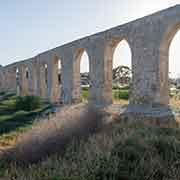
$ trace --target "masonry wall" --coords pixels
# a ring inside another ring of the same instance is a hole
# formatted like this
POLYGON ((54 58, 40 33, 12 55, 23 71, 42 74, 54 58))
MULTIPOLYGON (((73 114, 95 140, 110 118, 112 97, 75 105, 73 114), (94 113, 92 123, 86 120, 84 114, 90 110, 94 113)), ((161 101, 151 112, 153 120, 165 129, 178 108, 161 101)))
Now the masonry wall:
POLYGON ((14 72, 17 67, 20 69, 20 95, 32 94, 41 96, 44 100, 56 103, 61 102, 65 104, 80 102, 80 61, 82 53, 86 51, 89 57, 90 71, 90 78, 89 101, 90 104, 97 104, 104 105, 112 103, 112 68, 114 51, 117 45, 121 40, 125 39, 128 43, 131 49, 132 55, 132 72, 133 76, 130 97, 130 104, 145 104, 153 106, 156 105, 168 105, 169 101, 168 90, 168 54, 171 41, 180 27, 180 5, 176 6, 120 26, 110 29, 106 31, 89 36, 42 53, 33 58, 10 65, 0 69, 0 81, 1 89, 4 89, 12 91, 17 91, 16 77, 14 72), (62 67, 61 70, 61 89, 58 83, 58 59, 60 59, 62 67), (25 70, 28 66, 29 75, 27 80, 25 70))

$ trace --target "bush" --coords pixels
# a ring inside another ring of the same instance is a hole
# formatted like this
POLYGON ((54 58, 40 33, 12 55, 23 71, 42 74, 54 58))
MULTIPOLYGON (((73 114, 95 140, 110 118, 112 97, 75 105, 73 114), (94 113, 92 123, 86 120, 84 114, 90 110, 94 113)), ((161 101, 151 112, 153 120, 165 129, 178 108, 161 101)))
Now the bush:
POLYGON ((123 99, 128 100, 129 98, 129 90, 124 90, 118 89, 120 90, 113 90, 113 98, 116 99, 123 99))
POLYGON ((5 94, 4 90, 3 92, 2 90, 0 93, 0 96, 4 96, 5 94))
POLYGON ((42 107, 42 101, 40 97, 36 96, 26 96, 22 97, 17 97, 16 104, 16 108, 17 110, 32 111, 42 107))
POLYGON ((81 90, 84 91, 88 91, 89 89, 89 87, 81 87, 81 90))
POLYGON ((14 118, 20 118, 25 116, 29 113, 23 110, 21 110, 14 113, 14 118))

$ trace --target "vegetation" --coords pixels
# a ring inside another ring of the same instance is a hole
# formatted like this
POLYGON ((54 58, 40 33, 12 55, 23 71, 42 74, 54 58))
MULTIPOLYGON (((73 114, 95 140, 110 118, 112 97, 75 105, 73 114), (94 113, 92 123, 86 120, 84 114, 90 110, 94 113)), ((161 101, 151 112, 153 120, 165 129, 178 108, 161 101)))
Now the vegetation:
MULTIPOLYGON (((129 96, 129 89, 128 87, 124 87, 120 88, 116 86, 114 87, 113 88, 113 99, 116 100, 125 99, 123 100, 128 100, 129 96)), ((87 100, 88 96, 88 87, 83 87, 82 90, 81 97, 82 95, 82 100, 87 100)))
POLYGON ((1 94, 0 109, 0 147, 3 147, 9 144, 10 141, 16 139, 17 135, 22 132, 28 128, 30 128, 32 124, 36 119, 43 112, 47 109, 50 108, 50 104, 43 104, 40 98, 38 97, 32 96, 18 97, 13 94, 3 94, 5 93, 1 94))
POLYGON ((126 180, 169 180, 180 179, 180 173, 180 130, 177 129, 149 128, 141 124, 133 123, 135 124, 125 124, 117 121, 110 126, 105 128, 100 132, 93 136, 85 140, 81 139, 81 141, 74 140, 68 147, 64 155, 62 156, 57 154, 51 156, 45 160, 25 168, 12 165, 5 168, 5 165, 1 163, 1 177, 9 179, 28 180, 34 180, 32 179, 40 180, 44 179, 51 180, 74 180, 78 179, 93 180, 117 180, 121 179, 126 180))
POLYGON ((88 98, 88 92, 89 88, 87 87, 82 87, 81 90, 81 97, 82 101, 86 101, 88 98))
POLYGON ((122 99, 128 100, 129 96, 129 90, 127 89, 122 89, 118 88, 120 89, 114 89, 113 92, 113 99, 117 100, 122 99))
MULTIPOLYGON (((78 179, 87 180, 120 180, 171 180, 180 179, 180 129, 151 127, 148 127, 143 124, 135 122, 127 123, 129 122, 123 123, 117 119, 113 123, 104 127, 94 134, 85 138, 74 138, 68 145, 63 153, 53 153, 48 156, 37 163, 26 166, 18 166, 16 163, 10 162, 5 159, 0 159, 0 179, 12 180, 80 180, 78 179)), ((5 144, 10 141, 19 134, 23 132, 30 127, 36 128, 37 124, 33 124, 34 119, 47 107, 43 104, 41 108, 30 111, 22 110, 17 110, 18 97, 11 95, 5 95, 0 103, 0 145, 5 144)), ((57 132, 59 126, 63 126, 62 125, 58 118, 55 122, 56 126, 52 126, 45 125, 46 129, 40 131, 48 135, 52 133, 52 138, 55 144, 60 141, 58 136, 63 134, 63 129, 60 134, 48 128, 54 127, 57 132)), ((41 148, 38 150, 43 154, 54 148, 51 143, 46 142, 46 139, 40 138, 37 140, 41 139, 46 146, 46 148, 42 148, 41 142, 39 142, 41 148)), ((89 117, 79 116, 79 111, 77 108, 78 115, 74 115, 72 110, 69 115, 71 118, 84 117, 81 122, 87 122, 89 117)), ((39 145, 37 144, 31 143, 33 144, 28 144, 28 147, 33 147, 39 145)), ((127 93, 128 90, 124 88, 119 90, 127 93)), ((67 118, 70 122, 70 118, 66 115, 61 116, 67 118)), ((32 151, 31 153, 27 153, 28 156, 37 151, 32 151)), ((88 88, 84 88, 83 91, 87 92, 88 88)), ((101 123, 101 118, 96 120, 101 123)), ((90 122, 94 122, 94 120, 90 119, 90 122)), ((47 137, 47 141, 51 138, 47 137)), ((63 121, 67 122, 65 118, 63 121)))
MULTIPOLYGON (((129 98, 129 88, 128 86, 122 87, 116 86, 118 85, 113 85, 113 91, 112 89, 113 96, 113 100, 118 103, 119 102, 124 104, 129 98), (126 100, 125 102, 120 100, 126 100)), ((82 101, 86 101, 88 97, 88 89, 90 88, 86 87, 83 87, 82 90, 81 94, 82 100, 82 101)), ((175 98, 179 97, 179 90, 177 89, 170 89, 169 93, 171 98, 175 98)))
POLYGON ((36 96, 26 96, 24 97, 18 97, 16 100, 16 109, 18 110, 31 111, 37 109, 42 108, 42 101, 40 97, 36 96))

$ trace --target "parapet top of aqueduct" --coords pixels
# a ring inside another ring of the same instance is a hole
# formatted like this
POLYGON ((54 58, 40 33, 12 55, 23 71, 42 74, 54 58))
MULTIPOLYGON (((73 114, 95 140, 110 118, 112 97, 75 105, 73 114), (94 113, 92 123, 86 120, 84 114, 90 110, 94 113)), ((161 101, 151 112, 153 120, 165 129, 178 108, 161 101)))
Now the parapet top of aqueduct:
POLYGON ((169 47, 172 40, 177 31, 180 29, 180 5, 175 6, 153 14, 119 26, 74 41, 52 49, 42 53, 32 58, 7 65, 0 70, 0 86, 1 90, 17 91, 17 79, 15 74, 18 68, 19 74, 19 88, 18 92, 20 95, 31 94, 39 95, 53 102, 60 101, 64 103, 80 102, 80 62, 82 53, 86 51, 89 57, 90 73, 89 103, 98 104, 112 104, 112 68, 113 54, 116 47, 119 42, 124 39, 128 42, 132 53, 132 70, 133 74, 131 91, 130 96, 130 104, 153 104, 168 105, 169 101, 168 88, 168 59, 169 47), (57 71, 57 63, 60 58, 61 62, 61 89, 58 85, 57 71), (27 69, 28 71, 28 78, 27 75, 27 69))

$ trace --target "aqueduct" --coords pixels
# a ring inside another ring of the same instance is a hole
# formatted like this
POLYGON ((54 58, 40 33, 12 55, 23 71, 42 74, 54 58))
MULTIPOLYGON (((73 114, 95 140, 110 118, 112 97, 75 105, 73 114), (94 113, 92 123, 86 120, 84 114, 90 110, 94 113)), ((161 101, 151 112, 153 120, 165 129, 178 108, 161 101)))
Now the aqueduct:
POLYGON ((167 9, 117 27, 80 39, 42 53, 32 58, 11 64, 0 68, 0 91, 9 91, 17 93, 22 96, 29 94, 41 96, 45 100, 49 100, 54 103, 61 101, 64 104, 78 103, 80 100, 80 60, 83 52, 86 51, 88 55, 90 67, 90 75, 89 103, 94 104, 112 104, 112 61, 114 51, 118 43, 122 40, 126 40, 131 48, 132 56, 132 83, 130 97, 130 104, 164 105, 169 105, 168 70, 169 47, 172 40, 177 31, 180 29, 180 5, 178 5, 167 9), (60 89, 58 78, 58 66, 59 60, 61 63, 61 87, 60 89))

